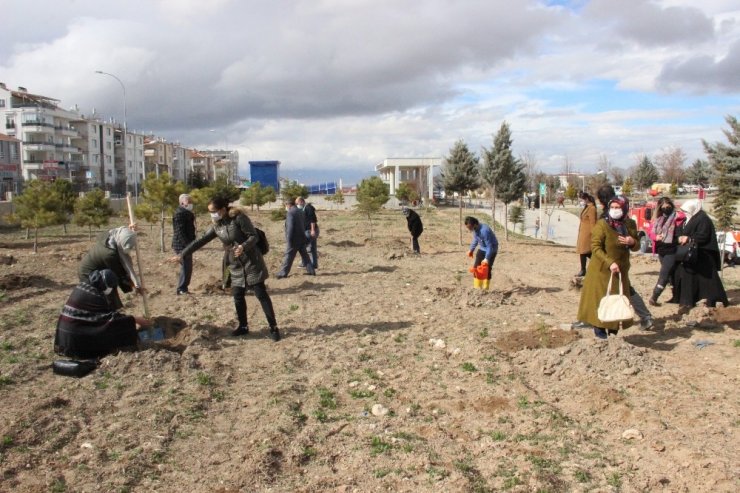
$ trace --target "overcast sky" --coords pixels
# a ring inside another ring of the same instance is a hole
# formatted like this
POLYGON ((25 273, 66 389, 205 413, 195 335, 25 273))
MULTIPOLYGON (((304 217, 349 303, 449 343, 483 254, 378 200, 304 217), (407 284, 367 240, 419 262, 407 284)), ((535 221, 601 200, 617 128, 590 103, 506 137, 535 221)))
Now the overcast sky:
POLYGON ((61 100, 62 107, 78 106, 83 111, 123 120, 123 91, 113 78, 93 73, 98 69, 118 76, 126 86, 128 127, 197 148, 238 148, 241 160, 280 159, 283 173, 310 184, 312 168, 348 181, 373 174, 374 165, 387 157, 446 156, 456 140, 464 139, 474 153, 490 145, 503 120, 511 126, 515 156, 532 155, 544 172, 560 172, 566 160, 579 171, 595 172, 605 157, 612 166, 631 167, 640 155, 652 156, 680 146, 691 161, 704 157, 700 140, 724 141, 725 116, 740 114, 740 2, 736 0, 514 0, 145 0, 0 0, 4 22, 0 34, 0 82, 61 100))

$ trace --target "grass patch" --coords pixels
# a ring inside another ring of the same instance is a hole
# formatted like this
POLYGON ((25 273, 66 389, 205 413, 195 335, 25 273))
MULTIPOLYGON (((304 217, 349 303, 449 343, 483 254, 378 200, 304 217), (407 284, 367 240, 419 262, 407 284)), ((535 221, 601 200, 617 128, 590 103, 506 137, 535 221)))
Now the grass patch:
POLYGON ((349 394, 352 398, 357 399, 361 399, 374 397, 375 393, 371 391, 367 390, 361 390, 353 389, 349 391, 349 394))
POLYGON ((622 484, 621 474, 619 472, 615 472, 607 476, 606 480, 609 485, 615 488, 620 488, 622 484))
POLYGON ((450 475, 450 472, 442 468, 438 468, 433 466, 431 466, 426 469, 426 472, 432 480, 439 481, 443 480, 450 475))
POLYGON ((299 309, 299 305, 293 304, 292 303, 289 307, 289 309, 291 312, 299 309))
POLYGON ((0 388, 10 385, 14 383, 12 379, 9 377, 5 375, 0 375, 0 388))
POLYGON ((505 441, 507 437, 507 436, 504 432, 498 431, 493 431, 489 433, 489 436, 495 441, 505 441))
POLYGON ((392 388, 388 388, 384 390, 383 394, 385 397, 390 398, 394 397, 396 393, 396 390, 392 388))
POLYGON ((378 455, 388 453, 393 449, 393 445, 384 441, 378 436, 373 436, 370 443, 371 451, 371 455, 375 456, 378 455))
POLYGON ((469 372, 477 372, 478 370, 474 364, 469 362, 466 362, 461 365, 462 370, 469 372))
POLYGON ((198 372, 196 376, 196 380, 199 385, 204 386, 212 386, 214 383, 211 376, 206 373, 202 372, 198 372))
POLYGON ((740 348, 740 339, 736 339, 738 340, 734 340, 733 345, 736 348, 740 348))
POLYGON ((328 409, 336 409, 338 406, 335 393, 324 387, 319 387, 317 391, 319 395, 319 404, 321 408, 328 409))
POLYGON ((575 480, 580 483, 586 483, 590 482, 591 478, 591 476, 589 472, 582 470, 577 470, 574 474, 575 480))

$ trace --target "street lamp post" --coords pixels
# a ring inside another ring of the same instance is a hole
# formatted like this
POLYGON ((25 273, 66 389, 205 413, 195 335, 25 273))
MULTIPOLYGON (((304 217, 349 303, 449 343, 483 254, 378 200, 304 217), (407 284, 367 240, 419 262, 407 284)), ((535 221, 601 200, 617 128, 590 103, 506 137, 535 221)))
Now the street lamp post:
MULTIPOLYGON (((106 75, 112 77, 120 84, 123 92, 123 103, 124 107, 123 126, 123 143, 124 167, 126 167, 127 161, 127 104, 126 89, 124 84, 116 75, 96 69, 95 74, 106 75)), ((138 203, 138 166, 135 159, 135 154, 134 157, 134 194, 136 202, 138 203)))

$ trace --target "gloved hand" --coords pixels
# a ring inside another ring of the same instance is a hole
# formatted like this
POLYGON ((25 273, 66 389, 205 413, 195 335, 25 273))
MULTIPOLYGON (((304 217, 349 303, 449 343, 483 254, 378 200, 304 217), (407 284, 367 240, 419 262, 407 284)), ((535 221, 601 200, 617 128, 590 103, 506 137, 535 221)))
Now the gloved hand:
POLYGON ((475 253, 471 250, 472 251, 468 251, 467 256, 471 258, 473 257, 473 253, 475 253))
POLYGON ((481 263, 487 265, 488 265, 488 260, 484 258, 481 263))

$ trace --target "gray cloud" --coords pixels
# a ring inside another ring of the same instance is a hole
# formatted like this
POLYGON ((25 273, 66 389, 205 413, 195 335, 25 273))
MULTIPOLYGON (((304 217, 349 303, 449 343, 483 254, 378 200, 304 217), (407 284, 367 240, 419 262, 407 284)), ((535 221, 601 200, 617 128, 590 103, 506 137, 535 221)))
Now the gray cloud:
POLYGON ((687 90, 691 92, 704 93, 715 91, 730 93, 740 93, 740 40, 731 45, 726 55, 719 59, 708 55, 698 55, 682 59, 675 59, 667 63, 663 68, 657 80, 657 86, 666 91, 677 90, 687 90))

